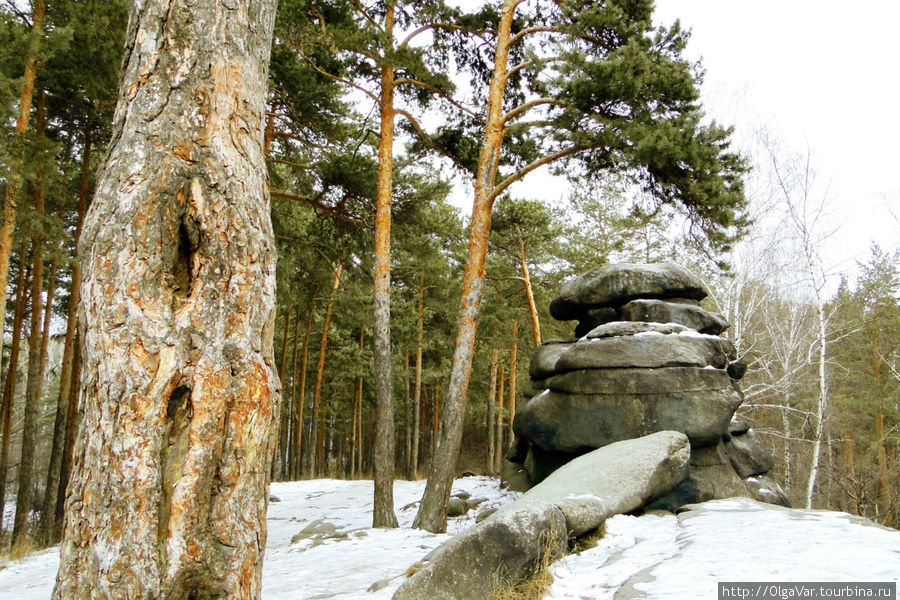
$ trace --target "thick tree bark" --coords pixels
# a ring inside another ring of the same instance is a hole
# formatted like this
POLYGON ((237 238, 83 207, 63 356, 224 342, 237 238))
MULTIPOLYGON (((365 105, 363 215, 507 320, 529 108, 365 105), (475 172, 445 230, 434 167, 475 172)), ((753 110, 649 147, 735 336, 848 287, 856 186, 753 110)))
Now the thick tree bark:
MULTIPOLYGON (((373 351, 375 395, 374 496, 373 527, 397 527, 398 523, 394 513, 393 490, 395 451, 395 438, 390 320, 390 242, 394 123, 394 67, 386 63, 381 70, 379 165, 376 196, 374 279, 374 310, 373 351)), ((394 10, 392 2, 386 2, 385 32, 387 39, 392 39, 394 23, 394 10)))
POLYGON ((296 388, 292 388, 292 395, 297 392, 297 403, 298 409, 297 420, 298 424, 297 437, 295 438, 297 458, 295 462, 295 471, 293 475, 294 479, 301 479, 302 463, 304 456, 302 451, 303 429, 303 423, 306 395, 306 383, 308 355, 316 297, 321 287, 321 283, 316 283, 310 295, 309 304, 303 342, 301 350, 299 381, 296 388))
POLYGON ((510 33, 513 19, 520 0, 503 0, 497 34, 494 68, 489 89, 484 135, 475 180, 475 194, 471 219, 467 260, 465 264, 455 346, 452 360, 448 395, 442 415, 441 435, 436 446, 437 458, 432 459, 423 499, 413 525, 431 532, 444 532, 446 528, 446 512, 462 437, 468 386, 474 352, 478 318, 484 279, 484 267, 489 237, 495 185, 503 138, 503 102, 511 38, 510 33))
MULTIPOLYGON (((35 222, 31 239, 32 255, 31 316, 30 322, 28 364, 23 419, 22 442, 18 476, 16 509, 12 534, 12 545, 14 549, 24 543, 27 537, 26 526, 33 499, 36 438, 43 382, 41 359, 43 310, 43 243, 44 193, 42 172, 38 171, 34 184, 34 208, 35 222)), ((42 91, 38 95, 36 126, 38 138, 44 133, 44 95, 42 91)))
MULTIPOLYGON (((7 300, 7 293, 9 262, 12 251, 17 214, 18 197, 22 180, 20 170, 22 165, 20 160, 13 164, 8 175, 4 193, 3 223, 0 227, 0 328, 5 324, 7 300)), ((44 0, 34 0, 32 6, 31 46, 25 61, 22 90, 20 95, 19 112, 16 123, 16 135, 23 138, 28 130, 37 68, 37 61, 44 30, 46 6, 44 0)))
MULTIPOLYGON (((16 296, 12 337, 8 366, 0 409, 0 427, 2 427, 2 443, 0 443, 0 507, 5 506, 6 484, 8 470, 12 409, 16 386, 18 358, 19 356, 26 301, 26 296, 30 278, 30 267, 26 268, 24 264, 20 264, 16 285, 16 296)), ((0 528, 2 525, 2 510, 0 510, 0 528)))
POLYGON ((320 431, 320 421, 319 416, 321 405, 321 396, 324 377, 324 373, 330 324, 334 302, 339 289, 344 257, 342 256, 335 268, 335 274, 323 323, 314 391, 311 424, 311 438, 308 452, 309 458, 309 469, 308 474, 309 478, 315 477, 318 470, 323 468, 324 452, 324 437, 320 431))
POLYGON ((134 1, 126 37, 126 58, 112 141, 85 224, 81 245, 83 273, 81 316, 84 327, 81 393, 83 420, 75 452, 75 466, 66 501, 66 526, 54 599, 123 598, 258 598, 266 536, 267 489, 280 396, 273 352, 275 261, 263 150, 264 104, 275 1, 224 4, 217 0, 134 1))
POLYGON ((418 480, 419 449, 421 420, 422 374, 423 363, 422 359, 423 351, 422 347, 424 319, 424 274, 420 273, 418 277, 419 282, 416 319, 416 344, 415 367, 413 399, 413 421, 412 448, 410 462, 411 479, 418 480))

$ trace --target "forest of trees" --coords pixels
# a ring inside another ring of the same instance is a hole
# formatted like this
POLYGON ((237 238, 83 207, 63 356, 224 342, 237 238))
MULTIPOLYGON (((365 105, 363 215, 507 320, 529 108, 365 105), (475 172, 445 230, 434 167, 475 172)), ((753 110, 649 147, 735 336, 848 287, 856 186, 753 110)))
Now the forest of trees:
MULTIPOLYGON (((115 412, 119 430, 141 430, 156 446, 130 450, 133 461, 160 464, 164 512, 145 533, 150 549, 167 530, 169 558, 197 526, 189 509, 177 514, 178 495, 208 494, 226 519, 231 495, 277 480, 323 477, 376 479, 374 525, 396 526, 390 482, 395 478, 429 478, 416 526, 442 531, 451 478, 465 471, 497 475, 532 350, 543 340, 568 335, 569 326, 550 319, 546 306, 565 277, 612 261, 678 261, 710 282, 709 307, 724 313, 733 325, 728 334, 749 364, 740 416, 762 434, 776 458, 776 476, 795 505, 848 511, 897 527, 900 517, 900 255, 874 246, 855 278, 835 281, 823 261, 829 233, 818 226, 823 195, 813 184, 811 158, 790 156, 761 134, 758 155, 743 157, 729 149, 731 131, 705 119, 699 103, 700 68, 681 56, 689 35, 677 25, 654 27, 651 0, 583 2, 504 0, 465 11, 443 2, 280 0, 234 14, 235 24, 219 25, 220 1, 174 2, 171 15, 152 17, 163 3, 152 0, 130 21, 127 0, 37 0, 0 6, 0 110, 4 111, 0 166, 4 202, 0 244, 0 319, 3 323, 0 437, 0 549, 17 553, 60 542, 69 484, 85 498, 119 487, 85 480, 113 464, 76 447, 76 438, 122 440, 103 416, 110 405, 157 407, 115 412), (569 199, 558 206, 510 193, 510 187, 541 167, 569 177, 569 199), (210 465, 190 448, 204 418, 212 443, 232 447, 241 435, 261 438, 210 465), (465 216, 449 200, 453 187, 463 188, 473 210, 465 216), (249 416, 249 402, 277 409, 270 417, 249 416)), ((189 570, 166 585, 193 585, 205 574, 189 570)), ((69 528, 93 526, 87 516, 79 522, 70 506, 69 528)), ((218 546, 214 560, 241 562, 218 546)), ((129 561, 158 561, 135 550, 129 561)))

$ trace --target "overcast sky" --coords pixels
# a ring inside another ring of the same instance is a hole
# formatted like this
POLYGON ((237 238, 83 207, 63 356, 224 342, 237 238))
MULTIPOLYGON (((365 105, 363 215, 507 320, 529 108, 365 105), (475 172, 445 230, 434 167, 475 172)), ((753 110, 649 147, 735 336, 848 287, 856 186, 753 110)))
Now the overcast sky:
POLYGON ((670 23, 677 19, 692 32, 688 55, 692 59, 701 58, 707 73, 703 93, 707 112, 721 122, 737 125, 739 137, 763 126, 797 152, 809 151, 820 180, 828 184, 831 215, 840 228, 829 245, 828 258, 832 272, 851 272, 855 260, 866 260, 870 241, 874 239, 887 249, 900 247, 900 119, 900 72, 897 27, 900 22, 900 3, 893 0, 858 0, 852 3, 829 0, 656 0, 658 22, 670 23))

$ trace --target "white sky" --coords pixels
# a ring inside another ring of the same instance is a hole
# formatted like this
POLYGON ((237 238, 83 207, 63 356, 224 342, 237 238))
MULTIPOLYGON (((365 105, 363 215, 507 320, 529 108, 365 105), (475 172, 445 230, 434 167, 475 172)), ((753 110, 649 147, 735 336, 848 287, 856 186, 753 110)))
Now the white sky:
POLYGON ((720 122, 736 125, 738 139, 763 126, 797 152, 805 153, 808 149, 819 179, 828 186, 829 207, 833 223, 840 228, 828 245, 827 258, 831 272, 851 272, 856 261, 868 258, 870 240, 878 241, 885 250, 900 246, 900 158, 895 145, 900 138, 897 26, 900 21, 900 2, 889 0, 859 0, 853 3, 825 0, 656 0, 658 22, 668 24, 679 18, 683 27, 693 31, 687 55, 692 59, 701 58, 707 73, 703 91, 706 111, 720 122))

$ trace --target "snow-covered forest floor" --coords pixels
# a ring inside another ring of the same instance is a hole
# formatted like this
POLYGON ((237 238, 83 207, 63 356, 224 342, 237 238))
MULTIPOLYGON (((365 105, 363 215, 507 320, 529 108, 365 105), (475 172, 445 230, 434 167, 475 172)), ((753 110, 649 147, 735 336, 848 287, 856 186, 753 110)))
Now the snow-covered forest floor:
MULTIPOLYGON (((631 598, 715 598, 718 581, 897 581, 900 576, 900 533, 839 512, 788 510, 738 498, 705 503, 702 508, 676 516, 662 513, 636 517, 621 515, 608 520, 597 546, 558 561, 550 568, 555 581, 544 600, 610 599, 623 587, 631 598)), ((500 490, 496 479, 469 476, 456 481, 452 490, 488 500, 464 517, 450 519, 448 534, 434 535, 410 528, 425 482, 398 481, 395 485, 395 501, 401 528, 390 530, 371 529, 372 481, 318 480, 272 484, 271 494, 279 500, 270 504, 268 545, 263 575, 263 600, 390 599, 408 567, 455 533, 474 524, 476 512, 512 501, 518 495, 500 490), (320 532, 291 542, 306 527, 320 532)), ((50 597, 58 563, 58 548, 52 548, 0 566, 0 600, 46 600, 50 597)))

